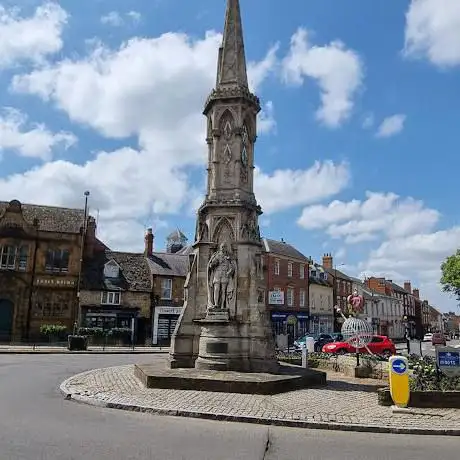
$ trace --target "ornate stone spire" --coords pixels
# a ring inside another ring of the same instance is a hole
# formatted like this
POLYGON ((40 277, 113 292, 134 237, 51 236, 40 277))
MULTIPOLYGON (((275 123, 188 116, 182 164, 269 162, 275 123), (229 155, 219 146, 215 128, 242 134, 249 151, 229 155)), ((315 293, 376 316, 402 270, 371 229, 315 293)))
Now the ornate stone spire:
POLYGON ((248 84, 244 46, 242 22, 241 18, 239 0, 227 0, 227 5, 223 38, 222 45, 219 50, 219 56, 217 78, 216 87, 235 86, 242 86, 247 88, 248 84))

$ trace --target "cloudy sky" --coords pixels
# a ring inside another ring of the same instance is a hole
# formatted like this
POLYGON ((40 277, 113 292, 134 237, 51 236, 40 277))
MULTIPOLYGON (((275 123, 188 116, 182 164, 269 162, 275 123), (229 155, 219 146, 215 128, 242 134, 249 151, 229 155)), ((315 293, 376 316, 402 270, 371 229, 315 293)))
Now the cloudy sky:
MULTIPOLYGON (((409 279, 425 298, 444 310, 455 309, 455 300, 439 292, 439 263, 460 245, 458 185, 460 130, 460 2, 456 0, 308 0, 275 1, 241 0, 251 84, 263 102, 256 153, 256 195, 264 210, 260 225, 265 236, 288 241, 320 262, 323 252, 332 252, 339 267, 352 275, 382 275, 401 283, 409 279)), ((0 199, 56 205, 82 206, 84 190, 91 190, 90 211, 99 216, 99 236, 114 249, 142 251, 144 228, 154 227, 157 250, 164 248, 165 235, 177 226, 193 238, 195 210, 203 198, 205 158, 203 104, 215 81, 217 50, 221 39, 225 0, 62 0, 58 2, 30 0, 0 0, 0 199)))

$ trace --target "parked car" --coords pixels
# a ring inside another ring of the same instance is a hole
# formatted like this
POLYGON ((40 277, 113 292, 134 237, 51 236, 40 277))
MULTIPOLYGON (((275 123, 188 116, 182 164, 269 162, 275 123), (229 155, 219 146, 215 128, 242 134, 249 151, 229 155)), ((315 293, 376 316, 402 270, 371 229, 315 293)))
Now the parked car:
MULTIPOLYGON (((371 341, 368 346, 369 350, 373 353, 377 355, 390 356, 396 354, 396 349, 395 345, 391 339, 386 336, 374 335, 371 341)), ((356 353, 356 348, 347 342, 343 341, 344 342, 337 342, 325 344, 322 349, 323 352, 328 353, 335 353, 339 354, 352 353, 356 353)), ((359 353, 368 353, 367 349, 363 347, 359 349, 359 353)))
POLYGON ((314 352, 320 352, 325 344, 330 343, 334 341, 334 337, 329 334, 320 334, 318 335, 306 334, 295 341, 294 344, 295 347, 301 349, 306 346, 306 341, 307 337, 312 337, 314 340, 314 352))
POLYGON ((446 339, 443 333, 434 333, 432 337, 432 345, 442 345, 446 346, 446 339))
POLYGON ((432 338, 433 334, 431 333, 426 333, 423 338, 423 341, 426 342, 431 342, 432 340, 432 338))

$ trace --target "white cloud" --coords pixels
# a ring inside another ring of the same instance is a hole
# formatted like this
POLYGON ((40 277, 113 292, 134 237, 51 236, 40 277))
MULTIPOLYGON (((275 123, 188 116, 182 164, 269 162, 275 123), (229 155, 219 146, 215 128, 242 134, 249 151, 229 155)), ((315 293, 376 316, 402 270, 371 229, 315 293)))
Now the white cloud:
POLYGON ((455 304, 455 299, 441 292, 439 281, 441 275, 440 266, 444 259, 456 251, 460 240, 460 227, 454 227, 449 229, 436 231, 431 233, 421 232, 399 238, 393 238, 384 242, 369 254, 368 260, 361 264, 360 268, 368 275, 373 274, 390 278, 397 282, 402 283, 409 278, 412 282, 412 286, 420 289, 422 298, 428 299, 433 305, 437 305, 445 310, 452 309, 455 304))
MULTIPOLYGON (((168 214, 183 214, 188 216, 203 198, 202 191, 190 185, 189 166, 203 166, 206 159, 205 129, 206 121, 201 112, 204 102, 215 82, 217 52, 222 36, 210 31, 203 39, 193 40, 185 34, 167 33, 155 38, 133 38, 117 49, 111 49, 96 41, 88 55, 80 58, 67 58, 13 78, 11 89, 19 93, 35 95, 64 112, 72 122, 88 126, 107 138, 123 139, 132 137, 138 141, 138 148, 123 148, 113 152, 99 152, 89 161, 81 165, 60 161, 51 162, 26 173, 14 175, 0 180, 0 195, 27 201, 59 205, 80 205, 82 197, 78 194, 90 189, 92 207, 100 210, 100 228, 109 245, 116 247, 124 241, 123 247, 139 250, 143 240, 137 235, 147 216, 154 215, 164 220, 168 214), (54 187, 44 188, 43 184, 52 183, 54 187)), ((345 187, 350 175, 348 166, 326 162, 305 170, 278 170, 270 174, 257 171, 256 182, 257 197, 269 213, 334 195, 345 187)), ((255 91, 276 65, 275 48, 271 48, 261 63, 253 62, 248 67, 249 77, 255 91)), ((273 104, 267 101, 259 120, 259 134, 274 128, 273 104)))
POLYGON ((27 116, 19 111, 11 108, 7 108, 0 112, 0 152, 6 150, 11 150, 22 156, 39 158, 46 161, 52 159, 53 151, 60 149, 65 150, 74 145, 77 141, 76 137, 72 134, 67 132, 62 132, 54 133, 50 131, 42 124, 35 124, 27 127, 27 116))
POLYGON ((346 48, 342 42, 334 41, 324 46, 313 46, 308 41, 308 32, 301 28, 291 37, 291 45, 289 53, 282 62, 283 73, 285 81, 297 85, 302 85, 306 76, 317 81, 321 91, 321 106, 316 113, 317 119, 326 125, 333 128, 339 126, 350 117, 354 104, 354 98, 362 83, 364 74, 361 59, 355 51, 346 48))
POLYGON ((63 28, 67 22, 68 18, 68 14, 55 2, 47 2, 37 8, 32 16, 28 17, 21 16, 18 8, 6 8, 0 4, 0 68, 5 67, 13 66, 20 62, 43 63, 45 57, 55 53, 61 49, 63 44, 61 36, 63 28))
POLYGON ((303 205, 316 202, 322 199, 330 197, 341 191, 348 185, 350 178, 350 173, 348 163, 335 164, 329 160, 322 163, 317 162, 310 168, 306 170, 277 170, 270 174, 263 173, 257 167, 255 171, 255 192, 264 212, 269 214, 296 206, 303 205))
POLYGON ((115 27, 120 27, 126 25, 127 20, 132 23, 136 24, 136 23, 140 22, 141 16, 140 12, 134 11, 130 11, 123 15, 116 11, 112 11, 106 14, 107 15, 102 16, 100 20, 102 24, 109 25, 115 27))
POLYGON ((249 84, 251 91, 256 92, 262 83, 269 75, 273 73, 276 68, 278 63, 277 54, 279 47, 278 43, 270 47, 266 55, 263 60, 256 62, 249 62, 247 66, 249 84))
POLYGON ((412 0, 406 14, 405 43, 404 51, 407 57, 425 58, 438 67, 451 67, 460 65, 460 42, 459 38, 460 22, 460 2, 457 0, 412 0))
POLYGON ((407 117, 403 114, 395 114, 384 119, 380 125, 376 134, 377 137, 384 138, 388 138, 400 133, 404 129, 404 125, 407 117))
POLYGON ((371 241, 379 237, 386 236, 392 238, 405 237, 413 234, 432 230, 439 220, 439 213, 435 210, 424 207, 423 202, 408 198, 401 199, 398 195, 391 193, 386 194, 366 192, 366 201, 354 200, 348 202, 334 201, 327 205, 314 205, 305 208, 298 221, 299 225, 306 229, 326 229, 327 234, 334 238, 344 238, 346 243, 351 244, 366 241, 371 241))
POLYGON ((261 111, 258 116, 259 116, 257 124, 258 128, 258 134, 267 134, 276 131, 276 121, 274 115, 274 109, 272 101, 268 101, 263 107, 261 111))

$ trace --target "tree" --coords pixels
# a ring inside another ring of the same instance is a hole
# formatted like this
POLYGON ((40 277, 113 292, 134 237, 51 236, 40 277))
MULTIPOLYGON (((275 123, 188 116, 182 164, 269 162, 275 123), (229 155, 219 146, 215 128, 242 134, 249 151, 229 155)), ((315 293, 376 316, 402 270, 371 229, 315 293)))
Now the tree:
POLYGON ((441 283, 443 287, 443 291, 455 294, 460 303, 460 248, 454 255, 447 257, 445 261, 442 263, 441 268, 442 272, 441 283))

